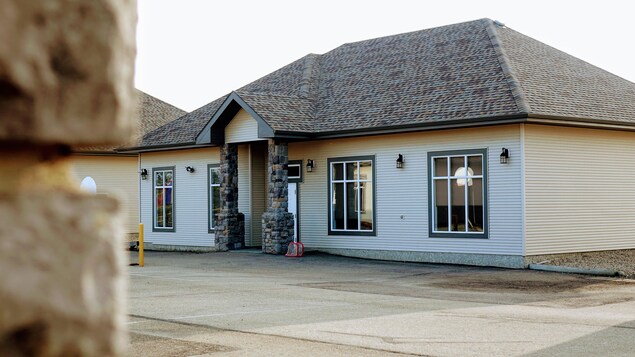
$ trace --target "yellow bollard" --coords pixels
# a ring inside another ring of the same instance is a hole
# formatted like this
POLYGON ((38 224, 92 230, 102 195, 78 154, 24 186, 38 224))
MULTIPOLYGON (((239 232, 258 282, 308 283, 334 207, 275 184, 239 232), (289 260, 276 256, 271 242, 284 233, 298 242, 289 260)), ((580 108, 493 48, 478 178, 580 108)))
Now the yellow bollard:
POLYGON ((144 228, 143 223, 139 223, 139 239, 138 256, 139 266, 142 267, 144 266, 144 228))

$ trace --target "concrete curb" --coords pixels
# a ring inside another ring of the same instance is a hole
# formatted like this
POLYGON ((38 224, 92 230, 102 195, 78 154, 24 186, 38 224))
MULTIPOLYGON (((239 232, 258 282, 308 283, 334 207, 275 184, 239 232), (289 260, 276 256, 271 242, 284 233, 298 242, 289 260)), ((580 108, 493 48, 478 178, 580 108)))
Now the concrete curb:
POLYGON ((536 264, 529 264, 528 268, 532 270, 546 271, 555 272, 565 273, 582 274, 588 275, 607 276, 622 276, 626 275, 622 272, 608 269, 589 269, 573 267, 536 264))

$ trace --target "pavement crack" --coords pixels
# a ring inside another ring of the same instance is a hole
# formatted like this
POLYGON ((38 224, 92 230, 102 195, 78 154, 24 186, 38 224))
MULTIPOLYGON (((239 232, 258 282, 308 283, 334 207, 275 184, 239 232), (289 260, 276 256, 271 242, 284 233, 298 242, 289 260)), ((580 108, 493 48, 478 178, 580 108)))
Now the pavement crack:
POLYGON ((220 328, 202 324, 192 323, 177 320, 152 317, 134 314, 129 314, 128 316, 136 318, 178 325, 203 329, 215 332, 230 332, 249 335, 268 336, 286 339, 294 341, 302 341, 327 345, 332 345, 356 348, 362 350, 373 351, 394 355, 428 357, 434 357, 430 355, 406 352, 394 351, 385 349, 362 346, 350 344, 323 341, 299 337, 286 336, 284 335, 269 333, 263 333, 250 331, 246 331, 227 328, 220 328))
POLYGON ((533 320, 528 318, 510 317, 498 316, 494 317, 490 316, 476 315, 452 313, 444 312, 436 312, 434 315, 444 317, 467 318, 479 319, 491 321, 510 321, 530 323, 538 324, 561 325, 581 326, 596 327, 608 328, 627 329, 631 329, 635 330, 635 326, 610 325, 598 324, 583 323, 573 322, 566 322, 559 320, 533 320))
POLYGON ((387 336, 364 334, 358 334, 342 332, 321 330, 321 332, 334 334, 361 337, 366 337, 379 339, 386 343, 393 344, 420 343, 456 344, 462 343, 465 344, 473 344, 477 343, 486 344, 496 343, 500 344, 505 343, 532 343, 535 341, 524 340, 502 341, 490 341, 472 340, 474 341, 466 340, 442 340, 433 338, 411 337, 399 337, 387 336))

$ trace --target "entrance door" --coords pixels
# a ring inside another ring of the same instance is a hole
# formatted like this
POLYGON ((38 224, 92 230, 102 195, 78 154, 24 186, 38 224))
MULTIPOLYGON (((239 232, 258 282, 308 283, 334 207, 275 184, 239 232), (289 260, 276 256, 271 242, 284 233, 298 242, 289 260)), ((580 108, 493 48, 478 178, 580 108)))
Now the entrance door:
POLYGON ((294 235, 299 242, 298 219, 298 206, 297 187, 297 183, 288 183, 288 211, 294 215, 294 235))

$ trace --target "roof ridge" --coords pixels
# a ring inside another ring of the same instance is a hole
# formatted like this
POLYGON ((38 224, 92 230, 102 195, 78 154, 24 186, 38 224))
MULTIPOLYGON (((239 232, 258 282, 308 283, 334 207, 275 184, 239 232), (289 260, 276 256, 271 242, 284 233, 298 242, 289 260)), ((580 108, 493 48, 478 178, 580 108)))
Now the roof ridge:
POLYGON ((440 30, 445 28, 454 27, 464 26, 468 24, 481 22, 484 21, 493 21, 488 18, 479 18, 481 19, 468 20, 457 23, 441 25, 420 29, 394 34, 370 38, 348 42, 346 42, 332 49, 323 54, 327 54, 347 45, 353 45, 372 41, 383 40, 408 35, 436 30, 440 30))
POLYGON ((505 77, 511 93, 517 106, 519 111, 526 113, 530 113, 530 107, 520 84, 503 47, 502 43, 498 37, 497 32, 497 22, 490 19, 484 19, 486 22, 486 29, 493 48, 497 55, 497 59, 505 77))
MULTIPOLYGON (((305 66, 300 84, 299 94, 302 98, 307 100, 309 104, 310 117, 313 119, 317 118, 317 110, 320 86, 319 87, 321 74, 320 67, 320 61, 321 55, 317 54, 308 54, 305 59, 305 66)), ((315 126, 315 119, 313 121, 313 126, 315 126)))
POLYGON ((315 54, 309 54, 305 56, 304 64, 304 68, 300 82, 299 89, 299 93, 301 97, 309 98, 311 95, 311 88, 310 88, 312 84, 316 85, 315 80, 317 80, 319 68, 319 62, 318 64, 319 55, 315 54))
POLYGON ((303 96, 296 95, 278 94, 265 93, 259 92, 249 93, 245 92, 235 91, 240 97, 248 96, 261 97, 274 97, 287 98, 294 99, 309 100, 311 99, 303 96))

